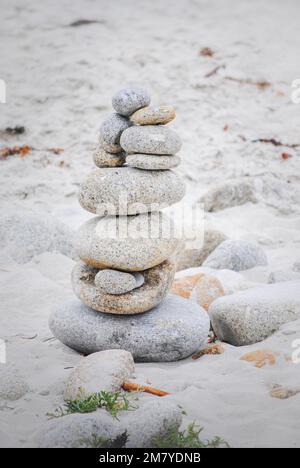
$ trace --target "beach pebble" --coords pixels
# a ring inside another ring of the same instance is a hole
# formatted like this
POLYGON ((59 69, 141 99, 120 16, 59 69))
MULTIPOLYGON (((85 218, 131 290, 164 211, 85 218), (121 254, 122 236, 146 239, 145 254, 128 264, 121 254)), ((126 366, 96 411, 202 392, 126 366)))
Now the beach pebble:
POLYGON ((213 302, 208 311, 210 316, 213 328, 218 338, 231 344, 237 346, 249 345, 263 340, 276 331, 283 324, 300 318, 300 281, 288 281, 283 283, 279 283, 260 286, 220 298, 213 302))
POLYGON ((185 187, 179 176, 174 172, 170 170, 164 171, 151 171, 138 169, 130 167, 124 167, 122 168, 98 168, 88 175, 84 183, 81 185, 79 193, 79 201, 82 207, 88 211, 100 215, 123 215, 140 213, 144 213, 150 211, 157 211, 163 208, 171 205, 181 200, 185 193, 185 187))
POLYGON ((20 376, 16 370, 12 366, 0 365, 0 399, 15 401, 21 398, 29 391, 29 387, 25 380, 20 376))
POLYGON ((285 271, 279 270, 277 271, 271 272, 268 279, 268 283, 276 283, 280 282, 296 280, 300 280, 300 272, 292 271, 285 271))
POLYGON ((178 271, 201 266, 206 259, 216 248, 220 244, 228 238, 221 232, 217 230, 211 229, 206 229, 203 236, 199 234, 199 246, 196 248, 189 248, 189 243, 187 240, 185 248, 181 249, 178 253, 176 257, 176 270, 178 271))
POLYGON ((220 297, 224 295, 224 292, 221 284, 219 280, 213 276, 203 273, 197 273, 199 274, 185 276, 178 278, 173 281, 172 287, 170 292, 178 295, 184 298, 190 299, 195 301, 202 307, 207 310, 213 301, 220 297))
POLYGON ((244 204, 248 202, 254 203, 257 201, 255 196, 253 184, 247 180, 248 181, 233 180, 224 183, 210 189, 200 200, 204 205, 205 211, 212 212, 218 211, 227 208, 244 204))
POLYGON ((166 124, 175 119, 176 115, 175 110, 172 106, 166 105, 161 105, 156 107, 152 106, 145 107, 137 111, 131 115, 130 119, 134 124, 141 125, 147 125, 166 124))
POLYGON ((103 269, 98 272, 95 277, 95 284, 96 288, 105 293, 110 294, 123 294, 128 292, 138 287, 135 275, 139 275, 138 277, 140 281, 139 285, 144 284, 141 281, 142 275, 137 273, 129 273, 116 270, 108 269, 103 269))
POLYGON ((114 392, 120 391, 123 383, 131 377, 134 371, 134 362, 131 354, 124 350, 113 349, 94 353, 82 358, 77 366, 71 373, 67 380, 64 395, 64 400, 75 400, 79 398, 85 398, 93 394, 101 391, 114 392))
POLYGON ((148 170, 165 170, 174 168, 178 166, 181 161, 179 156, 175 155, 163 155, 135 154, 131 154, 126 157, 126 162, 128 166, 148 170))
POLYGON ((131 448, 148 448, 155 447, 154 442, 156 438, 161 438, 168 434, 170 429, 179 428, 182 421, 182 411, 175 401, 173 402, 164 398, 160 398, 142 399, 136 402, 132 402, 133 409, 129 411, 120 411, 118 414, 118 419, 114 418, 104 409, 100 409, 93 413, 85 414, 73 414, 47 421, 37 435, 39 448, 120 448, 124 447, 131 448))
POLYGON ((115 153, 123 151, 119 144, 120 142, 120 137, 123 131, 130 127, 133 124, 127 118, 115 113, 114 113, 106 119, 102 124, 100 128, 99 139, 100 142, 105 144, 106 151, 115 153))
POLYGON ((241 271, 260 266, 267 265, 267 258, 262 248, 257 245, 247 241, 241 240, 226 240, 217 247, 208 257, 203 264, 203 266, 215 269, 228 269, 236 271, 241 271))
POLYGON ((139 109, 146 106, 150 105, 150 97, 147 91, 143 89, 139 88, 126 88, 121 90, 114 95, 112 99, 112 105, 116 112, 124 116, 129 116, 139 109))
POLYGON ((85 304, 95 310, 102 312, 113 314, 135 314, 143 312, 152 308, 158 304, 167 294, 174 277, 174 265, 171 261, 166 261, 161 264, 147 270, 143 274, 144 284, 128 292, 116 294, 106 293, 98 289, 95 285, 95 278, 98 273, 98 270, 84 263, 75 264, 72 274, 72 283, 73 289, 78 298, 85 304))
POLYGON ((88 354, 109 349, 124 349, 130 352, 136 362, 159 362, 176 361, 187 357, 200 349, 207 339, 210 324, 207 312, 194 302, 174 295, 168 295, 159 305, 149 311, 139 315, 111 315, 98 312, 86 306, 79 300, 73 300, 60 305, 51 315, 49 321, 50 328, 55 337, 63 343, 81 353, 88 354))
POLYGON ((100 168, 107 167, 119 167, 124 165, 126 160, 126 157, 124 152, 115 153, 115 154, 105 151, 104 148, 99 145, 99 148, 96 149, 93 155, 93 160, 96 166, 100 168))
POLYGON ((122 148, 128 153, 140 153, 164 155, 171 155, 176 153, 181 149, 182 143, 180 138, 177 133, 167 127, 163 126, 148 125, 146 126, 133 126, 124 131, 121 136, 120 143, 122 148))
POLYGON ((157 265, 161 263, 172 255, 176 250, 180 244, 180 238, 176 236, 173 220, 166 214, 162 212, 153 212, 127 217, 117 218, 112 216, 102 217, 94 217, 83 224, 80 228, 75 237, 74 247, 79 257, 86 263, 99 269, 106 268, 128 271, 142 271, 157 265))
POLYGON ((2 215, 0 221, 0 250, 5 250, 6 254, 12 258, 18 263, 28 263, 32 258, 45 252, 58 252, 71 257, 73 256, 73 231, 67 226, 49 215, 36 214, 24 211, 22 212, 15 212, 9 215, 2 215))

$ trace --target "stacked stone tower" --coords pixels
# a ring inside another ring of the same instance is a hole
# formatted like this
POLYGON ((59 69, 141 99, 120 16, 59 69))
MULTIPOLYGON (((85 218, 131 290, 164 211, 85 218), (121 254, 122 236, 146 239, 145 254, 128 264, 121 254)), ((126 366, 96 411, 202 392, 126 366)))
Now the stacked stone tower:
POLYGON ((151 107, 149 94, 141 89, 123 89, 113 97, 112 102, 115 112, 100 126, 99 145, 94 155, 94 162, 97 168, 92 171, 80 188, 79 201, 83 208, 96 215, 82 226, 77 235, 75 247, 80 260, 73 269, 72 283, 75 294, 85 306, 78 303, 64 305, 60 311, 55 311, 50 318, 50 327, 56 336, 67 345, 85 353, 112 348, 123 348, 131 351, 137 360, 154 360, 158 361, 179 359, 199 348, 208 330, 208 319, 197 305, 174 296, 165 299, 174 278, 175 268, 172 258, 182 241, 176 236, 172 219, 161 210, 181 200, 185 192, 184 184, 172 169, 181 162, 177 154, 181 147, 180 137, 166 125, 175 118, 175 110, 170 106, 151 107), (73 324, 66 325, 72 315, 77 324, 77 334, 73 324))

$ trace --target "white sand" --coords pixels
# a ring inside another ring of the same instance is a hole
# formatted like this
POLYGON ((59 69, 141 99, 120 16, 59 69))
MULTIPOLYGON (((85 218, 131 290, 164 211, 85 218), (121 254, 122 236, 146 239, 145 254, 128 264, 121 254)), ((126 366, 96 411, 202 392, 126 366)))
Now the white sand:
MULTIPOLYGON (((2 34, 1 77, 7 84, 7 105, 1 104, 0 129, 24 124, 28 132, 18 137, 1 134, 1 145, 29 144, 38 150, 21 159, 15 155, 0 163, 1 213, 11 213, 15 210, 48 213, 76 228, 90 216, 81 209, 76 198, 77 186, 92 166, 91 150, 96 140, 96 129, 110 109, 110 97, 118 88, 133 84, 148 87, 155 103, 168 102, 176 107, 178 116, 174 125, 184 140, 182 163, 178 170, 188 185, 187 200, 196 200, 216 183, 243 176, 254 178, 260 197, 259 203, 230 208, 207 216, 207 221, 230 237, 254 240, 264 246, 270 262, 268 268, 256 268, 243 273, 245 279, 252 282, 266 282, 270 271, 289 269, 295 260, 300 259, 299 174, 299 150, 251 141, 260 138, 273 138, 289 144, 299 143, 299 106, 291 102, 291 82, 299 76, 298 58, 300 45, 298 1, 199 1, 97 1, 88 0, 47 2, 6 0, 2 2, 2 34), (266 80, 272 85, 264 90, 254 85, 233 81, 227 77, 257 81, 266 80), (97 20, 101 23, 72 28, 68 24, 81 18, 97 20), (210 47, 216 52, 213 58, 198 56, 202 47, 210 47), (44 149, 60 146, 66 150, 58 156, 44 149), (210 79, 204 76, 216 67, 223 66, 210 79), (284 161, 280 156, 287 151, 292 157, 284 161)), ((168 364, 137 364, 136 379, 170 391, 172 396, 187 412, 187 421, 195 420, 205 427, 204 437, 223 436, 233 447, 262 446, 300 446, 300 394, 285 400, 270 398, 269 388, 274 383, 291 387, 299 385, 300 364, 287 363, 283 355, 291 356, 293 340, 300 339, 300 320, 284 326, 279 332, 262 343, 238 349, 225 344, 225 354, 168 364), (268 347, 280 353, 275 365, 258 369, 251 363, 240 361, 239 357, 249 351, 268 347)), ((30 393, 18 401, 6 403, 0 400, 0 446, 30 446, 35 444, 34 434, 47 419, 46 413, 62 403, 63 386, 71 367, 78 363, 78 355, 51 338, 47 323, 50 308, 73 296, 70 284, 71 259, 57 254, 43 254, 24 266, 16 265, 3 254, 0 263, 1 298, 0 338, 6 339, 8 364, 19 370, 30 386, 30 393)))

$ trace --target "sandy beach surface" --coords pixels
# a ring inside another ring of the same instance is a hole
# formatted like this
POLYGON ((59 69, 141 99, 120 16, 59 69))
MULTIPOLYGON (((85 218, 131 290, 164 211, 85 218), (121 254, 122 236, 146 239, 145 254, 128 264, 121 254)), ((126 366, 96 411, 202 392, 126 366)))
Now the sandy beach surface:
MULTIPOLYGON (((50 215, 74 229, 91 216, 77 204, 78 185, 92 168, 92 153, 99 125, 111 108, 111 94, 128 84, 149 88, 154 103, 170 103, 176 107, 177 117, 172 126, 181 135, 184 145, 181 151, 182 163, 177 170, 187 185, 186 201, 192 203, 218 184, 234 180, 252 182, 257 200, 206 214, 205 224, 221 231, 230 238, 254 241, 266 251, 269 265, 241 272, 249 287, 257 283, 267 283, 271 271, 290 271, 295 261, 300 261, 300 171, 299 104, 293 102, 291 83, 300 77, 298 57, 300 45, 298 1, 179 0, 153 1, 133 0, 108 2, 91 0, 28 2, 2 0, 1 77, 7 84, 7 104, 0 104, 0 146, 28 145, 33 149, 23 156, 15 155, 0 160, 1 214, 32 213, 42 217, 50 215), (4 129, 17 126, 25 126, 25 133, 13 135, 4 129), (205 53, 204 48, 211 48, 212 54, 205 53)), ((224 343, 225 353, 171 363, 136 364, 135 378, 138 383, 147 383, 170 392, 170 397, 185 409, 184 425, 193 420, 204 427, 203 438, 222 437, 233 447, 300 447, 300 393, 284 399, 271 397, 270 393, 277 385, 287 388, 300 388, 300 365, 292 361, 293 343, 300 338, 300 319, 287 324, 263 342, 239 348, 224 343), (260 368, 239 358, 249 352, 261 349, 273 350, 275 361, 260 368)), ((47 414, 63 403, 62 395, 66 379, 80 356, 54 339, 48 327, 48 316, 53 307, 74 296, 70 282, 73 260, 60 253, 45 252, 20 265, 3 248, 0 253, 0 337, 7 344, 7 365, 15 368, 28 384, 29 390, 24 397, 15 401, 0 400, 0 447, 36 447, 36 434, 48 418, 47 414)))

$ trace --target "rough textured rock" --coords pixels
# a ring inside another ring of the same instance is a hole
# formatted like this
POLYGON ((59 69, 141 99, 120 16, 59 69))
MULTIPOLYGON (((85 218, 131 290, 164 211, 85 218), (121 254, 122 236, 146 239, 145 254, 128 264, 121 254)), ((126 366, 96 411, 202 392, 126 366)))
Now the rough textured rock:
POLYGON ((64 400, 73 400, 89 396, 100 391, 115 392, 120 391, 123 383, 131 377, 134 371, 134 362, 131 354, 128 351, 112 349, 95 353, 81 359, 79 363, 71 373, 66 383, 64 395, 64 400))
POLYGON ((216 248, 220 244, 228 238, 221 232, 216 230, 211 229, 207 229, 204 233, 203 244, 198 248, 189 248, 187 247, 179 251, 176 257, 176 270, 178 271, 194 267, 200 267, 206 259, 216 248))
POLYGON ((140 286, 144 283, 144 278, 142 274, 136 273, 128 273, 116 270, 108 269, 104 269, 99 271, 96 275, 94 280, 96 288, 105 293, 110 294, 123 294, 129 292, 134 289, 140 286))
POLYGON ((0 365, 0 399, 9 400, 13 401, 19 399, 25 395, 29 390, 29 386, 25 381, 12 366, 4 365, 0 365))
POLYGON ((25 263, 30 261, 34 256, 39 255, 45 252, 58 252, 71 257, 73 254, 73 239, 74 233, 64 224, 49 216, 38 215, 24 212, 20 213, 17 212, 10 215, 3 215, 0 220, 0 250, 5 249, 7 255, 11 256, 17 263, 25 263))
POLYGON ((131 154, 126 157, 126 162, 128 166, 148 170, 165 170, 174 168, 179 165, 181 161, 179 156, 175 155, 163 155, 135 154, 131 154))
POLYGON ((245 180, 233 180, 217 186, 209 190, 200 200, 204 205, 205 211, 212 212, 218 211, 230 207, 244 204, 248 202, 256 203, 256 199, 253 184, 252 182, 245 180))
POLYGON ((105 142, 106 148, 111 147, 112 152, 114 153, 118 151, 122 151, 120 144, 120 139, 122 132, 131 126, 132 124, 129 119, 123 116, 116 113, 113 113, 101 124, 99 138, 101 142, 105 142))
POLYGON ((166 261, 161 264, 143 272, 144 282, 142 286, 127 293, 115 295, 105 293, 99 290, 95 285, 95 276, 99 270, 82 263, 75 265, 72 274, 72 283, 73 289, 76 295, 83 303, 97 311, 114 314, 135 314, 143 312, 152 308, 158 304, 167 294, 174 277, 175 269, 173 263, 166 261))
POLYGON ((224 292, 221 284, 219 280, 213 276, 203 273, 199 273, 195 275, 190 275, 175 279, 172 285, 171 292, 185 298, 189 299, 194 300, 202 307, 207 310, 213 301, 220 297, 224 295, 224 292))
POLYGON ((99 168, 90 173, 85 182, 81 186, 79 193, 79 202, 83 208, 92 213, 100 215, 108 214, 115 215, 127 215, 151 211, 155 211, 171 205, 181 200, 185 193, 185 188, 183 183, 176 173, 170 170, 162 171, 150 171, 127 167, 121 168, 99 168))
POLYGON ((99 146, 94 153, 93 158, 95 165, 100 168, 109 167, 119 167, 124 165, 126 160, 124 152, 120 152, 116 154, 113 154, 106 151, 99 145, 99 146))
POLYGON ((137 316, 122 316, 102 314, 84 305, 78 300, 66 302, 53 311, 49 320, 49 325, 52 332, 58 339, 66 345, 80 352, 87 354, 108 349, 124 349, 130 352, 136 362, 152 362, 175 361, 186 357, 199 350, 206 340, 209 330, 209 320, 207 312, 195 303, 174 295, 170 295, 156 307, 149 311, 137 316))
POLYGON ((83 224, 76 235, 74 245, 76 251, 81 259, 86 263, 99 269, 106 268, 110 268, 128 271, 142 271, 148 269, 161 263, 172 255, 176 250, 180 243, 180 239, 176 238, 172 219, 162 212, 156 212, 127 217, 118 218, 112 217, 95 217, 83 224))
POLYGON ((145 448, 151 448, 155 446, 154 441, 156 437, 162 437, 167 434, 171 428, 179 428, 182 421, 182 411, 177 404, 165 398, 161 399, 146 399, 137 401, 137 409, 130 411, 126 411, 120 412, 118 416, 119 420, 113 419, 108 413, 101 409, 94 413, 86 414, 74 414, 48 421, 44 426, 38 436, 40 448, 107 448, 112 447, 145 448))
POLYGON ((213 328, 219 339, 228 342, 233 345, 240 346, 252 344, 260 341, 266 338, 278 329, 284 323, 295 320, 300 317, 300 281, 287 282, 261 286, 220 298, 213 302, 209 309, 209 314, 211 318, 213 328))
POLYGON ((171 155, 176 153, 180 150, 182 145, 180 137, 173 131, 167 127, 163 126, 148 125, 146 126, 134 126, 129 128, 122 133, 120 141, 121 146, 127 153, 140 153, 164 155, 171 155))
POLYGON ((236 271, 243 271, 260 265, 262 266, 268 264, 267 258, 262 248, 253 243, 241 240, 226 240, 217 247, 208 257, 203 264, 203 266, 215 269, 228 269, 236 271))
POLYGON ((131 115, 130 119, 134 124, 141 125, 149 125, 166 124, 175 119, 176 115, 175 110, 172 106, 166 105, 161 105, 156 107, 152 106, 145 107, 137 111, 131 115))
POLYGON ((126 88, 121 90, 114 95, 112 99, 112 105, 118 114, 125 116, 129 116, 139 109, 149 105, 151 100, 149 95, 147 91, 143 89, 139 88, 126 88))
POLYGON ((300 272, 292 271, 285 271, 279 270, 277 271, 271 272, 268 279, 268 283, 272 284, 273 283, 296 280, 300 280, 300 272))

